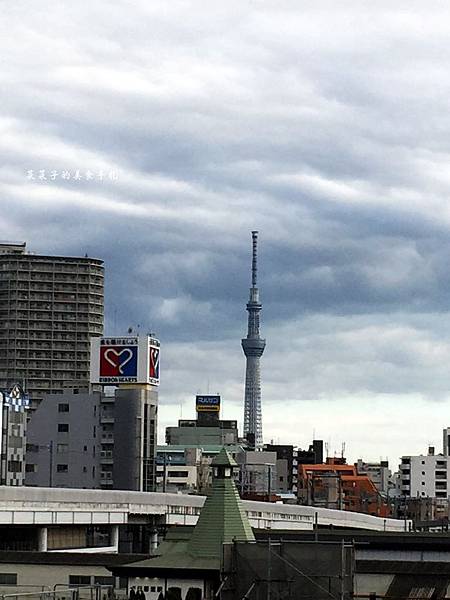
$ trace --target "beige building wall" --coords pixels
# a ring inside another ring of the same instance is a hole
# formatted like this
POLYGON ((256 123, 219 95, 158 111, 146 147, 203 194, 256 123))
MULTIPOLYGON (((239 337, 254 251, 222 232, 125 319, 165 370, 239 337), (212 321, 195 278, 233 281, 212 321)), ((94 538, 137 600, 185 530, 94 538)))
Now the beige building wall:
POLYGON ((389 587, 393 580, 394 576, 393 574, 361 574, 355 573, 354 582, 354 591, 355 595, 368 595, 372 593, 383 596, 387 593, 389 587))
MULTIPOLYGON (((69 585, 69 576, 85 576, 90 577, 90 585, 95 583, 95 577, 111 577, 111 572, 103 566, 97 565, 82 566, 78 565, 47 565, 31 564, 9 563, 7 564, 0 564, 0 574, 7 574, 5 573, 17 574, 17 586, 4 585, 0 585, 0 595, 9 593, 44 590, 52 590, 56 584, 62 584, 69 585)), ((119 584, 118 577, 115 584, 119 584)))

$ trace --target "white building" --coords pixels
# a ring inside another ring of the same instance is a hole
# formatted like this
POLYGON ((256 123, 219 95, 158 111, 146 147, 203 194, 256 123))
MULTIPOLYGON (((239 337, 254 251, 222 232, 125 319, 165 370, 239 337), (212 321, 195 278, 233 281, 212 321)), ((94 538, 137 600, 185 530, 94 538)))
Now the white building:
POLYGON ((399 468, 399 480, 400 493, 405 496, 413 498, 427 497, 444 499, 448 499, 448 473, 450 465, 450 456, 442 454, 435 455, 434 447, 429 447, 427 455, 411 456, 402 456, 399 468))

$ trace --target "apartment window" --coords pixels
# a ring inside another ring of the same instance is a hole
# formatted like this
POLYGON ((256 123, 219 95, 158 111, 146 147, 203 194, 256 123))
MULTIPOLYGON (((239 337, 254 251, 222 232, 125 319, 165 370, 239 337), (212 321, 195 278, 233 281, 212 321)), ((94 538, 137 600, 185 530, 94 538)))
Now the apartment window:
POLYGON ((69 575, 69 585, 90 585, 91 581, 91 577, 88 575, 69 575))
POLYGON ((61 403, 59 404, 58 405, 58 412, 61 413, 68 413, 70 409, 70 408, 69 404, 65 403, 61 403))
POLYGON ((36 464, 28 463, 26 463, 25 468, 26 472, 28 473, 32 473, 36 472, 36 464))
POLYGON ((22 462, 17 460, 9 460, 8 463, 8 471, 14 473, 18 473, 22 471, 22 462))
POLYGON ((10 423, 19 424, 23 423, 24 418, 22 413, 13 411, 9 413, 9 421, 10 423))
POLYGON ((0 585, 17 585, 17 574, 15 573, 0 573, 0 585))
POLYGON ((68 465, 66 464, 57 464, 57 472, 60 473, 67 473, 68 471, 68 465))
POLYGON ((65 423, 59 423, 58 426, 58 432, 69 432, 69 424, 65 423))
POLYGON ((67 453, 69 450, 69 445, 65 443, 58 443, 56 449, 57 453, 67 453))
POLYGON ((171 478, 184 478, 188 477, 188 471, 168 471, 167 476, 171 478))
POLYGON ((128 578, 126 577, 120 577, 119 580, 119 588, 122 589, 126 589, 128 584, 128 578))
POLYGON ((94 576, 94 584, 101 585, 109 585, 114 586, 115 582, 115 577, 113 576, 94 576))
POLYGON ((27 444, 26 446, 26 450, 27 452, 31 452, 35 453, 39 452, 39 445, 35 444, 27 444))

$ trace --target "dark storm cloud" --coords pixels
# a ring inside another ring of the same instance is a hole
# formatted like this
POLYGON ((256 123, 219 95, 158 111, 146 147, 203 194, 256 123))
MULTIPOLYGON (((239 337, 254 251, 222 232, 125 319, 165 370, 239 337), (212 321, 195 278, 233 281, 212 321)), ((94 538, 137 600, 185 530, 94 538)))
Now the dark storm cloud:
POLYGON ((1 237, 26 239, 31 251, 102 256, 107 268, 107 329, 116 332, 135 324, 158 332, 166 346, 164 402, 178 402, 204 384, 204 362, 236 410, 242 396, 243 361, 238 339, 245 332, 250 260, 250 230, 260 229, 260 283, 264 305, 263 328, 268 340, 264 375, 267 416, 281 396, 291 403, 327 398, 346 403, 363 395, 392 395, 400 399, 443 399, 450 385, 447 372, 450 229, 450 118, 448 108, 450 85, 444 53, 450 41, 448 5, 437 2, 432 12, 419 3, 346 3, 337 10, 334 2, 209 2, 207 7, 193 2, 112 3, 96 0, 88 5, 45 2, 35 7, 20 0, 10 7, 2 26, 2 79, 6 84, 0 120, 1 237), (105 172, 105 181, 28 181, 27 170, 105 172), (111 182, 108 172, 119 174, 111 182))

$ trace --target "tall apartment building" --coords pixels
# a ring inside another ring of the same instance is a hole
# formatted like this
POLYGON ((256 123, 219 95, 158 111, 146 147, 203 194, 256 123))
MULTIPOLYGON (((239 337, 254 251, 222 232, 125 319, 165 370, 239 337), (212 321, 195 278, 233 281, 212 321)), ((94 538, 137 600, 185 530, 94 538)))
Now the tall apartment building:
POLYGON ((8 389, 17 383, 21 384, 30 397, 32 409, 37 406, 45 394, 63 392, 65 388, 87 386, 89 382, 90 348, 90 337, 102 335, 104 316, 104 269, 102 260, 87 257, 70 257, 37 255, 27 252, 25 243, 0 243, 0 388, 8 389))

